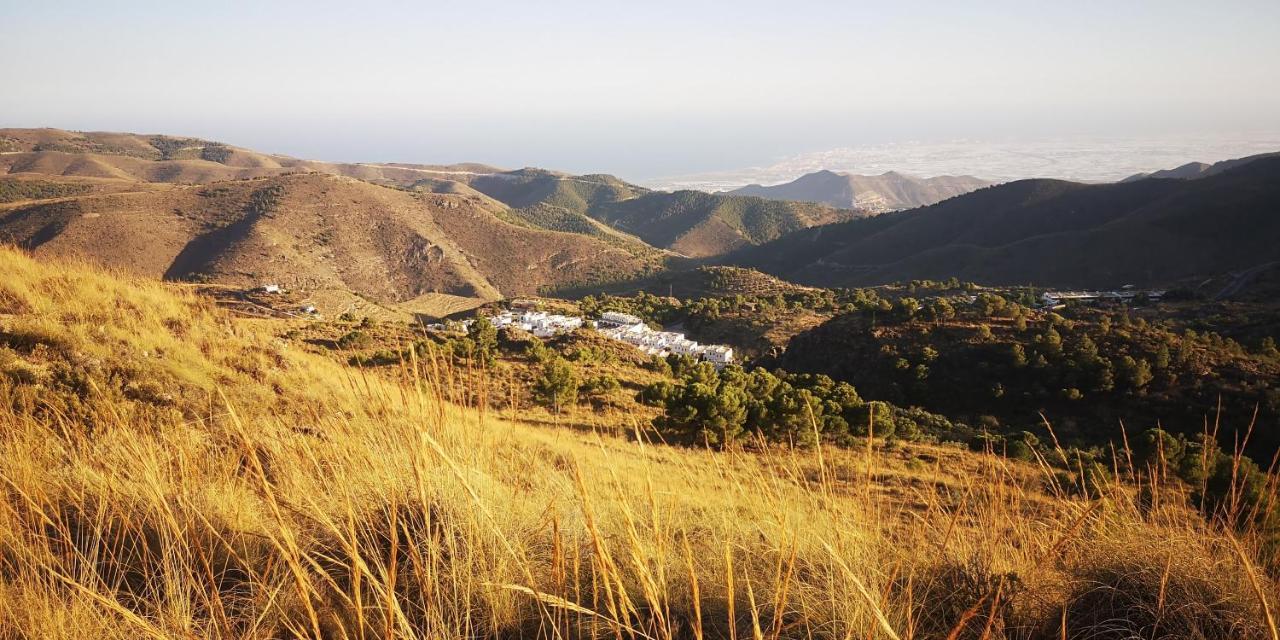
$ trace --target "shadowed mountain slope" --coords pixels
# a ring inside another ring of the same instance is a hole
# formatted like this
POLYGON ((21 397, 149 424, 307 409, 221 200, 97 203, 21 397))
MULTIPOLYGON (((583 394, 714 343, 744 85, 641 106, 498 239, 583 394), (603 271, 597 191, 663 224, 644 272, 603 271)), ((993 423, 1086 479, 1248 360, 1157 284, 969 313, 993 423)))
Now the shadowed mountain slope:
POLYGON ((1191 162, 1172 169, 1162 170, 1149 173, 1140 173, 1126 178, 1121 182, 1130 182, 1150 178, 1173 179, 1196 179, 1218 174, 1233 168, 1261 159, 1280 155, 1280 153, 1265 153, 1239 158, 1226 160, 1211 164, 1200 162, 1191 162))
POLYGON ((804 231, 730 256, 728 262, 757 268, 794 281, 820 285, 864 285, 923 278, 944 279, 953 276, 986 283, 1030 283, 1059 286, 1110 286, 1166 282, 1187 277, 1220 273, 1280 259, 1280 158, 1265 158, 1198 181, 1145 180, 1128 183, 1091 185, 1051 180, 1026 180, 984 189, 928 207, 804 231))

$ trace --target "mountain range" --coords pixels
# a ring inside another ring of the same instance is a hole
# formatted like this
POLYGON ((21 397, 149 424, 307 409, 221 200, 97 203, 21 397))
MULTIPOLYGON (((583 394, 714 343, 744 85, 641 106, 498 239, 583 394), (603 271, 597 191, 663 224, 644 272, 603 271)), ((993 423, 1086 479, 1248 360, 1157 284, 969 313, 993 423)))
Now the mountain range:
POLYGON ((860 175, 823 170, 804 175, 790 182, 771 186, 753 184, 728 192, 734 195, 757 196, 770 199, 824 203, 836 207, 853 208, 876 213, 926 206, 992 184, 987 181, 970 176, 944 176, 921 178, 891 171, 878 175, 860 175))
POLYGON ((345 292, 383 304, 409 304, 423 296, 446 294, 487 299, 639 277, 656 272, 672 261, 716 256, 810 226, 852 219, 862 212, 806 203, 791 203, 717 194, 651 191, 606 175, 576 176, 539 169, 504 170, 481 164, 430 165, 329 163, 266 154, 196 138, 112 133, 83 133, 49 129, 3 129, 0 136, 0 240, 41 254, 76 255, 137 274, 242 286, 270 281, 317 290, 345 292))
POLYGON ((1280 153, 1267 153, 1220 161, 1215 163, 1191 162, 1172 169, 1160 170, 1148 173, 1135 174, 1126 178, 1121 182, 1131 182, 1148 178, 1167 179, 1196 179, 1218 174, 1229 169, 1261 159, 1280 155, 1280 153))
POLYGON ((985 283, 1091 287, 1168 283, 1186 278, 1220 276, 1280 260, 1280 158, 1273 154, 1167 172, 1113 184, 1085 184, 1054 180, 1024 180, 993 186, 965 177, 918 180, 892 173, 869 177, 820 172, 772 189, 771 197, 803 197, 828 203, 776 200, 752 195, 650 190, 604 174, 574 175, 533 168, 506 170, 475 163, 444 165, 334 163, 302 160, 186 137, 30 129, 0 129, 0 240, 40 255, 80 256, 119 270, 152 277, 244 287, 270 282, 329 295, 338 307, 360 301, 417 313, 458 297, 482 300, 539 293, 627 290, 703 264, 749 267, 804 286, 849 286, 956 277, 985 283), (928 206, 874 215, 892 201, 882 194, 873 206, 865 186, 891 194, 896 204, 943 199, 928 206), (1197 179, 1159 179, 1173 174, 1197 179))
POLYGON ((898 281, 955 277, 987 283, 1093 287, 1167 283, 1179 279, 1228 272, 1280 260, 1280 157, 1263 157, 1196 180, 1153 179, 1111 184, 1086 184, 1044 179, 1023 180, 986 188, 927 207, 805 230, 728 256, 725 262, 759 269, 799 283, 822 286, 870 285, 898 281))
POLYGON ((606 175, 572 176, 539 169, 524 169, 473 177, 468 182, 470 187, 508 205, 513 216, 528 224, 549 229, 589 234, 626 234, 652 246, 669 250, 680 256, 698 258, 720 255, 732 250, 765 242, 799 229, 852 219, 865 214, 860 211, 804 202, 778 202, 755 197, 714 194, 687 190, 671 192, 649 190, 606 175))

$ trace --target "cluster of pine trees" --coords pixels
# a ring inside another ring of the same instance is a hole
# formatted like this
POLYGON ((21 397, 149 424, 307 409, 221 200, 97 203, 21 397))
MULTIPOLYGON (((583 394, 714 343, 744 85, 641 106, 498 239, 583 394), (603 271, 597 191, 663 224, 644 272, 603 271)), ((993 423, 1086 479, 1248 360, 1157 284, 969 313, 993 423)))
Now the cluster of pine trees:
POLYGON ((968 427, 951 423, 943 417, 916 409, 905 409, 881 402, 863 400, 852 385, 820 374, 795 374, 758 368, 747 371, 734 365, 718 370, 709 363, 696 363, 686 358, 670 358, 674 379, 654 383, 641 391, 639 399, 646 404, 663 408, 664 412, 656 421, 656 426, 675 440, 724 446, 744 438, 808 447, 822 440, 846 445, 855 437, 918 439, 956 439, 968 432, 968 427))

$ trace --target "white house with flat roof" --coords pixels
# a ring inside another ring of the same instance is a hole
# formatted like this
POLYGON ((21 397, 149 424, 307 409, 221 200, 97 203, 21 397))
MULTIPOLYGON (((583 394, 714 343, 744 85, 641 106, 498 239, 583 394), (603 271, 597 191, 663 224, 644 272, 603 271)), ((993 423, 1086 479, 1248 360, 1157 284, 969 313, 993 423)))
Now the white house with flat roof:
POLYGON ((637 316, 613 311, 603 312, 598 322, 601 325, 615 327, 619 327, 631 325, 643 325, 644 321, 637 316))

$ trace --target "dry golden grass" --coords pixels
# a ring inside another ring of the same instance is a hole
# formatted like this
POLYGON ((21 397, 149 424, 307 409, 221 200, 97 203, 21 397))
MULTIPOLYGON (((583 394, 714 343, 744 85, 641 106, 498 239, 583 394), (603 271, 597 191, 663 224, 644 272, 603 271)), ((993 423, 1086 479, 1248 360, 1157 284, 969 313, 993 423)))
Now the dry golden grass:
MULTIPOLYGON (((1040 468, 946 448, 731 452, 678 449, 646 441, 513 424, 481 408, 458 406, 444 396, 463 373, 434 358, 412 364, 399 380, 370 376, 309 354, 284 351, 254 375, 230 372, 219 354, 270 347, 252 326, 233 322, 197 300, 70 267, 48 268, 0 251, 1 300, 13 300, 0 340, 54 313, 40 328, 49 337, 107 360, 126 343, 173 353, 174 364, 150 370, 191 398, 200 390, 218 398, 210 407, 179 403, 169 411, 137 411, 142 401, 101 388, 86 391, 77 417, 34 411, 28 402, 3 402, 0 416, 0 636, 19 638, 734 638, 1274 638, 1275 582, 1256 567, 1252 537, 1232 538, 1189 511, 1177 486, 1142 492, 1117 484, 1092 501, 1053 491, 1040 468), (274 405, 252 390, 275 383, 290 401, 274 405)), ((53 392, 53 380, 3 383, 3 399, 53 392)), ((40 366, 40 347, 11 349, 28 366, 40 366)))

